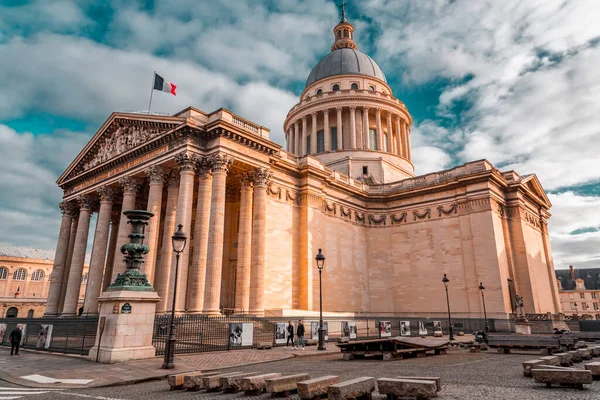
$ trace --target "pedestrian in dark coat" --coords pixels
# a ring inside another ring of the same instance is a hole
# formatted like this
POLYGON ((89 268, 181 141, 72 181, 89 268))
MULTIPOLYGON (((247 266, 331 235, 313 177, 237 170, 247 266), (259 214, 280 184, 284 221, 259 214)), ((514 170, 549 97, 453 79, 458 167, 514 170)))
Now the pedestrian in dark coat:
POLYGON ((294 347, 294 327, 291 321, 289 321, 289 326, 288 324, 287 331, 288 335, 287 337, 286 348, 289 344, 291 340, 292 348, 294 347))
POLYGON ((295 349, 298 349, 298 345, 302 344, 302 350, 304 350, 305 345, 304 340, 305 328, 301 320, 298 321, 297 334, 298 340, 295 349))
POLYGON ((17 325, 17 327, 10 333, 9 340, 11 344, 11 356, 15 355, 18 356, 19 354, 19 350, 22 338, 22 334, 21 325, 17 325))

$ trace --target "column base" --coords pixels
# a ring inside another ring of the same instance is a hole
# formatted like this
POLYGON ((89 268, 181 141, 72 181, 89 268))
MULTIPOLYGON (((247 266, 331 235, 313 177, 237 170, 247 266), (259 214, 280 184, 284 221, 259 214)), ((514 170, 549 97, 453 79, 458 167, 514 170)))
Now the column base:
POLYGON ((207 315, 212 316, 220 316, 222 315, 220 310, 204 310, 200 313, 207 315))
POLYGON ((69 317, 77 317, 77 314, 75 313, 63 313, 58 317, 62 318, 69 317))
POLYGON ((251 310, 247 312, 246 315, 250 316, 263 317, 265 314, 264 310, 251 310))

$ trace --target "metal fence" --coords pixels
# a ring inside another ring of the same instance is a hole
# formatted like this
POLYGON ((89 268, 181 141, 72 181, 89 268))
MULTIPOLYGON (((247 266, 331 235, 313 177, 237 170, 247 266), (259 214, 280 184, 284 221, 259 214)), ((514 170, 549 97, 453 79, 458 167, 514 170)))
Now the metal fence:
MULTIPOLYGON (((174 318, 176 342, 175 349, 176 354, 255 348, 261 343, 273 343, 275 336, 275 324, 267 319, 244 316, 217 316, 195 315, 181 315, 174 318)), ((156 315, 152 342, 157 355, 163 355, 165 351, 165 344, 169 333, 170 315, 156 315)))
POLYGON ((10 347, 9 338, 10 332, 15 329, 18 324, 22 326, 22 348, 71 354, 87 355, 95 342, 98 319, 97 317, 74 317, 72 318, 12 318, 0 319, 0 344, 10 347))

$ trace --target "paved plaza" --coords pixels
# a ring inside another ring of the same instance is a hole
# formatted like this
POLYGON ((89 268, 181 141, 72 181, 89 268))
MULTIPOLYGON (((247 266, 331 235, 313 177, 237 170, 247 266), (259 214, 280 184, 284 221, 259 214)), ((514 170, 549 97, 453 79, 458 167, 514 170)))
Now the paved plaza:
MULTIPOLYGON (((466 350, 452 350, 446 355, 393 361, 365 360, 343 361, 340 354, 330 354, 323 356, 308 356, 229 368, 228 372, 279 372, 285 374, 305 372, 314 377, 334 374, 345 380, 362 376, 382 377, 407 376, 440 376, 444 385, 439 399, 517 399, 521 400, 550 399, 600 399, 600 382, 596 381, 584 390, 565 388, 547 388, 543 385, 534 383, 532 379, 522 377, 522 362, 539 357, 537 353, 525 353, 505 355, 492 352, 471 353, 466 350)), ((13 398, 54 400, 71 398, 110 399, 142 399, 146 400, 161 399, 219 399, 226 400, 247 398, 242 394, 233 394, 175 391, 169 391, 167 382, 162 379, 123 386, 79 389, 71 388, 41 393, 44 389, 26 389, 20 386, 21 394, 4 396, 13 398)), ((192 356, 179 356, 176 363, 189 366, 195 362, 208 363, 219 360, 221 364, 243 363, 257 354, 280 354, 286 351, 278 349, 272 352, 240 351, 209 353, 192 356)), ((51 357, 34 353, 25 353, 18 359, 12 360, 11 368, 15 370, 29 357, 51 357)), ((98 367, 107 371, 121 368, 128 373, 133 370, 132 363, 98 367)), ((1 382, 0 398, 10 391, 10 387, 18 387, 6 382, 1 382)), ((0 352, 0 360, 3 371, 8 360, 5 352, 0 352)), ((81 378, 75 370, 70 378, 81 378)), ((255 399, 266 399, 270 396, 265 394, 255 399)), ((30 370, 32 365, 21 367, 30 370)), ((584 364, 576 364, 580 369, 584 364)), ((376 394, 376 399, 384 399, 376 394)), ((57 360, 69 360, 62 357, 57 360)))

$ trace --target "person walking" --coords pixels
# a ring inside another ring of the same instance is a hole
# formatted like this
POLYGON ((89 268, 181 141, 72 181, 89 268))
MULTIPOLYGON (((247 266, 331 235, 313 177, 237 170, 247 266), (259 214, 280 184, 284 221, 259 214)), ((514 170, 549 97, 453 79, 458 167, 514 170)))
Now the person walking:
POLYGON ((289 321, 289 324, 287 328, 287 333, 288 335, 286 345, 286 349, 289 344, 291 339, 291 344, 293 349, 294 347, 294 327, 291 321, 289 321))
POLYGON ((15 355, 19 357, 19 351, 20 345, 22 338, 22 334, 21 325, 17 325, 17 327, 10 333, 9 340, 11 344, 11 356, 15 355))
POLYGON ((302 346, 302 350, 306 349, 305 348, 304 336, 305 332, 305 328, 301 320, 298 321, 297 336, 297 343, 295 349, 297 350, 299 345, 301 344, 302 346))

